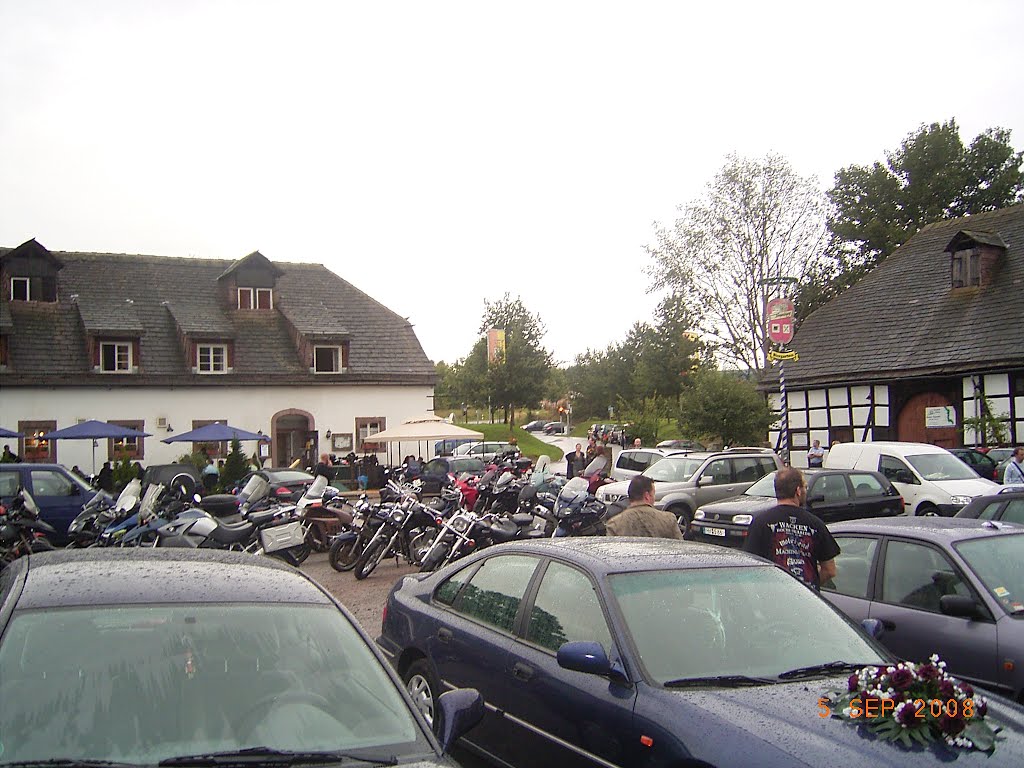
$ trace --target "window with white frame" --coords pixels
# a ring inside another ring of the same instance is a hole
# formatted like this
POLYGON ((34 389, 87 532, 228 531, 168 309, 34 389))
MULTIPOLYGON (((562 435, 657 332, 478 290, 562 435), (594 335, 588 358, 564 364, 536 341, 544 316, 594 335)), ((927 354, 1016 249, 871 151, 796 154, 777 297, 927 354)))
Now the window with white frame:
POLYGON ((272 289, 268 288, 240 288, 237 289, 238 295, 238 309, 273 309, 272 289))
POLYGON ((132 355, 132 343, 127 341, 118 341, 116 342, 100 342, 100 351, 99 370, 103 373, 128 373, 132 371, 133 364, 132 355))
POLYGON ((219 344, 199 344, 196 348, 196 365, 195 372, 202 374, 216 374, 228 372, 227 359, 227 345, 219 344))
POLYGON ((356 451, 362 451, 368 447, 367 444, 375 446, 372 442, 372 436, 382 431, 386 428, 386 419, 383 417, 357 417, 355 420, 357 440, 356 451))
POLYGON ((10 286, 11 292, 11 297, 12 301, 29 301, 31 297, 30 284, 30 278, 24 277, 12 277, 10 286))
POLYGON ((315 346, 313 356, 313 373, 337 373, 342 372, 342 361, 341 348, 334 346, 315 346))

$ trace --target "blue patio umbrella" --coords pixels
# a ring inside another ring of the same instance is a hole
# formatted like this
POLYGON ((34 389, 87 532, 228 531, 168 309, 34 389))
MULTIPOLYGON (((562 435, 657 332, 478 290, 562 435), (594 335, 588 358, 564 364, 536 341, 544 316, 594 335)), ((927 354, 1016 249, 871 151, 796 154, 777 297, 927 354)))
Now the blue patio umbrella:
POLYGON ((269 437, 260 433, 251 432, 237 427, 233 427, 227 424, 213 423, 161 440, 165 443, 184 442, 229 442, 235 439, 242 441, 270 441, 269 437))
POLYGON ((23 433, 16 432, 0 427, 0 438, 18 438, 23 437, 23 433))
POLYGON ((94 420, 88 420, 71 426, 42 435, 41 439, 46 440, 71 439, 92 439, 92 469, 95 474, 95 450, 97 445, 96 441, 102 439, 117 439, 147 437, 152 435, 148 433, 131 428, 94 420))

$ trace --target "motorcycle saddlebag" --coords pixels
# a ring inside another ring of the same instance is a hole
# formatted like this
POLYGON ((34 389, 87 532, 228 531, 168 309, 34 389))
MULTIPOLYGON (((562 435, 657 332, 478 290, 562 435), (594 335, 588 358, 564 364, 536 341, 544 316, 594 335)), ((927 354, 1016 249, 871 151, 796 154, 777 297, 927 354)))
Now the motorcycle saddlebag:
POLYGON ((300 521, 295 521, 281 525, 260 530, 261 543, 265 552, 269 553, 301 545, 306 538, 300 521))

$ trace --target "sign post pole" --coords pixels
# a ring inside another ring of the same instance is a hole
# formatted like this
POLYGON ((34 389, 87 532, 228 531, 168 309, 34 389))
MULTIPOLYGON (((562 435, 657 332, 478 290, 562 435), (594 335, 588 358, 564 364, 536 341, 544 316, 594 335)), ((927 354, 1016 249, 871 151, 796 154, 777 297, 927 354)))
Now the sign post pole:
MULTIPOLYGON (((767 361, 772 364, 779 362, 780 404, 781 408, 779 437, 776 448, 784 464, 790 466, 788 399, 786 389, 784 366, 784 360, 799 360, 797 353, 786 348, 795 335, 795 306, 793 300, 784 296, 779 296, 766 301, 765 318, 767 338, 776 346, 768 352, 767 361)), ((797 282, 793 277, 779 277, 760 281, 762 285, 775 286, 781 294, 787 287, 797 282)))

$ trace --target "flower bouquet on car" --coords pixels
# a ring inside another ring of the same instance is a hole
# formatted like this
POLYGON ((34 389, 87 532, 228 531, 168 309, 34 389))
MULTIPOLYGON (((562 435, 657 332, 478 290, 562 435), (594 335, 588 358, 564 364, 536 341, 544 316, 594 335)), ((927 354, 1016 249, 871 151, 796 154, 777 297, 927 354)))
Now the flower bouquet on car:
POLYGON ((907 662, 881 667, 868 666, 849 676, 847 691, 834 691, 828 695, 833 716, 864 727, 881 738, 909 748, 917 744, 924 745, 940 740, 951 747, 988 751, 995 750, 997 729, 986 721, 987 703, 984 697, 975 695, 972 686, 946 674, 946 664, 933 654, 927 663, 917 664, 907 662))

